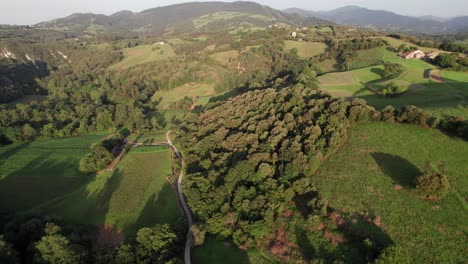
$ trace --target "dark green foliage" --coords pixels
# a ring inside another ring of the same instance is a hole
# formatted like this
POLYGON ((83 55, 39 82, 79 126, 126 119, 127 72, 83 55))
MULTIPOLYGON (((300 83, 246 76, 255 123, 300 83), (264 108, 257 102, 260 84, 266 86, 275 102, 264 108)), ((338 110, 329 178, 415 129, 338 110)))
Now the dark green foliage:
POLYGON ((444 68, 448 68, 455 67, 457 64, 457 57, 456 55, 448 54, 441 54, 435 58, 433 63, 444 68))
POLYGON ((402 73, 405 71, 405 67, 400 64, 394 63, 385 63, 384 66, 384 71, 382 77, 386 78, 389 77, 401 74, 402 73))
POLYGON ((450 186, 447 176, 440 173, 440 169, 435 168, 432 164, 428 163, 425 169, 423 174, 419 176, 416 180, 416 192, 425 199, 430 200, 438 200, 442 198, 448 194, 450 186))
POLYGON ((404 85, 396 83, 397 82, 392 82, 388 84, 386 88, 382 90, 382 95, 391 97, 395 97, 403 94, 404 93, 408 91, 408 87, 404 85))
POLYGON ((342 70, 349 70, 352 59, 357 56, 357 51, 361 50, 374 48, 389 45, 385 40, 378 38, 366 38, 362 37, 364 38, 359 38, 342 40, 328 39, 327 42, 329 46, 326 53, 324 58, 335 58, 338 64, 342 70))
MULTIPOLYGON (((181 145, 185 154, 187 176, 183 183, 190 187, 185 190, 189 205, 199 223, 198 228, 221 237, 232 237, 238 245, 250 244, 259 239, 267 237, 271 226, 289 206, 294 197, 312 194, 315 190, 308 178, 314 174, 324 158, 332 154, 346 139, 346 128, 352 123, 369 118, 374 109, 366 106, 364 100, 354 100, 350 102, 343 99, 334 99, 312 89, 297 86, 278 91, 270 89, 249 92, 208 109, 195 120, 182 125, 181 145)), ((320 201, 315 201, 313 206, 318 211, 327 210, 320 201)))
POLYGON ((17 254, 10 244, 4 240, 3 236, 0 236, 0 263, 9 264, 14 264, 19 263, 19 258, 18 260, 17 254))
POLYGON ((42 237, 40 241, 36 243, 35 247, 38 251, 37 256, 37 261, 40 263, 52 263, 73 264, 82 262, 81 257, 78 252, 74 249, 69 240, 64 236, 60 234, 60 227, 53 224, 47 224, 45 231, 46 235, 42 237))
POLYGON ((136 239, 138 243, 137 252, 137 258, 139 263, 164 263, 176 257, 174 254, 176 250, 177 235, 176 234, 169 225, 158 225, 152 228, 143 228, 138 231, 136 239))
POLYGON ((128 136, 128 130, 122 130, 122 131, 92 146, 91 152, 84 157, 80 161, 80 171, 84 173, 92 173, 97 172, 103 169, 112 162, 116 155, 122 151, 123 144, 124 138, 128 136))

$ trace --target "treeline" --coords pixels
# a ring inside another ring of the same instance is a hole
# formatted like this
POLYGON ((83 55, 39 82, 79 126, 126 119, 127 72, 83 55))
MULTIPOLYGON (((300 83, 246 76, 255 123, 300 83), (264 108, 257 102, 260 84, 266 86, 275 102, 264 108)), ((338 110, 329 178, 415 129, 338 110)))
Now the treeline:
POLYGON ((467 51, 468 49, 466 44, 460 44, 453 42, 455 41, 441 40, 435 40, 421 39, 414 36, 410 36, 402 34, 390 34, 389 37, 390 37, 412 43, 416 45, 426 47, 439 49, 452 52, 463 53, 467 51))
POLYGON ((104 169, 124 150, 125 138, 130 134, 128 130, 123 129, 118 132, 93 145, 91 148, 91 152, 81 159, 79 168, 81 172, 86 173, 94 173, 104 169))
POLYGON ((90 132, 116 129, 125 127, 133 131, 147 132, 162 128, 156 117, 156 103, 151 102, 151 98, 160 86, 159 81, 164 75, 155 76, 154 72, 161 69, 141 66, 121 72, 109 71, 78 74, 66 67, 54 72, 40 81, 40 85, 48 92, 48 100, 41 102, 33 102, 29 104, 12 106, 4 105, 0 108, 0 132, 12 141, 29 140, 42 136, 47 137, 60 137, 73 136, 90 132))
POLYGON ((157 225, 140 229, 137 233, 135 239, 129 239, 124 243, 116 245, 100 245, 96 242, 99 231, 98 227, 88 225, 74 226, 65 224, 62 220, 52 217, 42 216, 44 217, 25 217, 6 223, 0 236, 0 262, 5 264, 30 263, 68 263, 72 264, 79 263, 126 264, 139 263, 181 263, 186 232, 184 223, 176 223, 172 225, 157 225))

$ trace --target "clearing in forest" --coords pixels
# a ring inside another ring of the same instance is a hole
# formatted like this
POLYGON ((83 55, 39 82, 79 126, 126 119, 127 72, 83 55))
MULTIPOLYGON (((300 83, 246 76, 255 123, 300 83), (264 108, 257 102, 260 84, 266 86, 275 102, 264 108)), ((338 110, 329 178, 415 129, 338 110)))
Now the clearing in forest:
POLYGON ((150 45, 141 45, 136 47, 123 49, 122 51, 124 56, 124 59, 118 63, 111 66, 112 69, 123 70, 131 67, 137 65, 155 61, 164 60, 169 58, 175 56, 175 52, 171 46, 167 44, 162 45, 157 43, 150 45))

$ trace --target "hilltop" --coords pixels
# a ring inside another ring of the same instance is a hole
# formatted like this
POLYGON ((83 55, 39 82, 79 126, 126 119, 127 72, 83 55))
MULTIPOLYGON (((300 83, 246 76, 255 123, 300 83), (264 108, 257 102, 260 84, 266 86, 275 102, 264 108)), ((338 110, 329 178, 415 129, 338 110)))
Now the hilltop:
POLYGON ((250 26, 267 26, 273 23, 283 23, 294 26, 308 26, 320 24, 330 24, 330 22, 311 17, 306 17, 294 14, 288 14, 256 3, 239 1, 231 3, 217 2, 198 2, 186 3, 148 9, 138 13, 134 13, 130 11, 121 11, 109 16, 100 14, 84 13, 79 13, 35 25, 36 28, 53 29, 77 33, 88 33, 93 34, 107 32, 131 32, 161 34, 166 33, 177 33, 197 31, 215 31, 239 25, 250 26))
POLYGON ((290 8, 283 11, 291 14, 299 14, 304 16, 315 17, 331 21, 343 25, 378 29, 396 32, 411 32, 431 34, 466 32, 468 29, 468 17, 464 16, 445 20, 433 17, 416 17, 406 16, 391 12, 382 10, 375 10, 364 8, 357 6, 347 6, 328 11, 310 11, 297 8, 290 8))

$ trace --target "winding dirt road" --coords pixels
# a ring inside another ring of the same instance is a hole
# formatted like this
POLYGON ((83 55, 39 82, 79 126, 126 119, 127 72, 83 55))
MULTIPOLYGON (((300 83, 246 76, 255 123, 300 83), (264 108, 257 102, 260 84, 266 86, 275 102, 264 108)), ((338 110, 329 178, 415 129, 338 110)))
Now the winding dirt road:
POLYGON ((188 231, 186 241, 184 259, 185 264, 190 264, 191 262, 190 253, 193 237, 191 230, 192 229, 193 219, 190 211, 184 197, 182 188, 182 184, 184 175, 184 171, 183 169, 185 165, 184 159, 178 149, 173 144, 171 140, 170 135, 172 131, 168 131, 166 134, 166 139, 168 144, 174 151, 176 155, 181 161, 181 171, 178 180, 177 184, 178 196, 180 202, 186 215, 188 222, 188 231))

